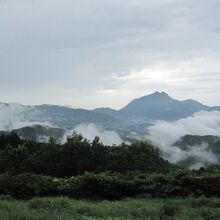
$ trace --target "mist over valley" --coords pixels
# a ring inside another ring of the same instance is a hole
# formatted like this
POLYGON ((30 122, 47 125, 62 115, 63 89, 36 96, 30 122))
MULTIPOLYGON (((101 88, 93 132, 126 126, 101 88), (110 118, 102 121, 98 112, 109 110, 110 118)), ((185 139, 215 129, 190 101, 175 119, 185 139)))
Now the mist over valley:
POLYGON ((219 107, 210 107, 193 100, 188 100, 180 101, 172 98, 167 94, 163 92, 155 92, 155 93, 136 99, 132 101, 122 109, 118 110, 107 108, 97 108, 93 110, 79 109, 75 109, 67 107, 52 105, 26 106, 20 104, 0 103, 0 131, 12 131, 22 138, 42 142, 48 142, 51 137, 59 143, 65 143, 67 137, 74 132, 81 134, 83 137, 91 141, 97 136, 99 137, 101 142, 107 145, 121 144, 123 142, 132 143, 138 140, 145 140, 153 144, 159 151, 162 157, 173 163, 187 167, 197 169, 203 166, 220 165, 220 114, 219 107))

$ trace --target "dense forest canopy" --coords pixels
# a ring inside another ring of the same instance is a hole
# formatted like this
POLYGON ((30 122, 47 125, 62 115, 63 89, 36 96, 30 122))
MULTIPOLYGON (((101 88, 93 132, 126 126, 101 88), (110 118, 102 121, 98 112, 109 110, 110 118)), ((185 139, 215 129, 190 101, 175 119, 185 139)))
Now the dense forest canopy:
POLYGON ((151 145, 146 142, 140 141, 130 145, 123 143, 120 145, 107 146, 99 142, 99 138, 97 137, 91 142, 76 133, 68 137, 66 143, 62 144, 58 144, 52 139, 50 139, 49 143, 38 143, 33 141, 20 139, 15 133, 11 133, 0 136, 0 173, 8 172, 15 173, 33 172, 33 173, 49 175, 59 177, 68 177, 82 174, 87 171, 88 172, 115 171, 119 172, 134 171, 138 170, 145 172, 167 171, 174 165, 172 165, 160 157, 158 151, 151 145))

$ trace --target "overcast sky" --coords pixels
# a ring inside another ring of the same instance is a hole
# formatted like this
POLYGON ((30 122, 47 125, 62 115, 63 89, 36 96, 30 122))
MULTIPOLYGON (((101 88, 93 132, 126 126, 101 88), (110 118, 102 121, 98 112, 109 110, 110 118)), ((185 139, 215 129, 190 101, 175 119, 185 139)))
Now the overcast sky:
POLYGON ((43 103, 67 105, 74 107, 91 108, 106 106, 119 108, 123 106, 132 99, 157 91, 165 91, 175 98, 182 99, 192 98, 210 105, 220 105, 220 0, 214 0, 79 0, 0 0, 0 102, 19 102, 25 104, 39 104, 43 103))

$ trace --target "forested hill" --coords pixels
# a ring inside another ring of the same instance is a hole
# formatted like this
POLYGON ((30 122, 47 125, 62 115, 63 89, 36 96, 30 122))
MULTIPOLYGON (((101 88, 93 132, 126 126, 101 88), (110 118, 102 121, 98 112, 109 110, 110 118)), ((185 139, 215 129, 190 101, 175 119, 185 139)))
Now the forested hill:
POLYGON ((0 195, 9 195, 18 198, 27 199, 32 197, 53 196, 66 196, 76 198, 80 198, 117 199, 129 197, 144 196, 156 198, 192 196, 220 196, 219 188, 220 180, 220 172, 217 167, 209 168, 209 170, 201 169, 197 171, 186 170, 171 164, 160 157, 157 150, 151 145, 146 142, 137 142, 131 145, 123 144, 116 146, 106 146, 100 143, 97 137, 91 143, 79 135, 75 134, 68 138, 66 144, 56 144, 52 138, 48 143, 41 143, 20 139, 15 133, 6 133, 0 136, 0 195))
POLYGON ((122 172, 139 170, 145 172, 162 172, 167 171, 174 166, 169 163, 160 157, 158 151, 151 145, 146 142, 137 142, 130 145, 124 144, 124 143, 118 146, 106 146, 99 142, 99 138, 95 138, 91 143, 80 135, 74 134, 68 138, 66 144, 57 144, 52 139, 47 143, 38 143, 33 141, 20 139, 14 132, 0 136, 0 173, 10 172, 15 173, 22 173, 29 172, 39 174, 49 175, 59 177, 74 176, 86 172, 114 171, 122 172))

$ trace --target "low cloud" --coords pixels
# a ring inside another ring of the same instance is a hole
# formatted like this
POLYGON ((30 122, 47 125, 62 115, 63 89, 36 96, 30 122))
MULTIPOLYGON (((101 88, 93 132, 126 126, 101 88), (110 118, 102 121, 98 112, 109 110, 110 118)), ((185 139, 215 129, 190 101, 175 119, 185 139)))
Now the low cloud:
POLYGON ((194 157, 197 162, 190 168, 198 168, 198 166, 202 166, 208 164, 220 164, 220 162, 217 158, 212 151, 208 150, 208 146, 206 142, 198 146, 190 146, 190 148, 186 150, 181 149, 174 144, 182 137, 189 134, 192 135, 198 135, 202 136, 205 135, 209 135, 220 136, 220 112, 215 111, 211 112, 202 111, 194 114, 190 117, 173 122, 158 121, 152 126, 148 128, 149 135, 145 136, 149 140, 160 149, 166 159, 173 163, 179 163, 189 158, 194 157))
POLYGON ((118 134, 114 131, 106 130, 99 126, 92 123, 84 123, 77 125, 73 130, 66 132, 66 134, 64 136, 64 141, 65 143, 66 139, 67 136, 72 134, 73 132, 74 131, 79 134, 80 134, 85 138, 91 141, 97 136, 100 138, 100 142, 101 142, 106 145, 112 145, 116 144, 117 145, 122 143, 123 141, 119 134, 118 134))
MULTIPOLYGON (((0 131, 10 131, 14 129, 17 129, 28 126, 39 125, 53 127, 57 127, 47 121, 42 122, 40 119, 36 119, 39 117, 40 111, 36 110, 34 106, 24 106, 19 104, 15 104, 9 103, 11 104, 0 103, 0 131), (35 120, 31 119, 35 118, 35 120)), ((64 143, 67 136, 72 134, 74 131, 80 134, 85 138, 91 141, 97 136, 99 137, 101 142, 107 145, 119 144, 123 142, 122 137, 114 131, 106 130, 99 126, 92 123, 83 123, 75 126, 73 130, 67 130, 61 142, 64 143)), ((45 136, 39 136, 37 141, 44 142, 48 142, 49 137, 45 136)))
MULTIPOLYGON (((157 145, 164 157, 173 163, 180 163, 193 157, 194 163, 190 165, 190 168, 198 168, 210 164, 220 164, 219 158, 209 149, 207 143, 202 143, 201 145, 187 146, 186 149, 182 149, 174 144, 183 137, 188 134, 193 135, 209 135, 220 136, 220 112, 216 111, 210 112, 203 111, 194 114, 190 117, 173 122, 158 121, 153 125, 148 128, 148 135, 144 137, 151 141, 156 147, 157 145)), ((8 105, 0 102, 0 130, 5 130, 9 131, 26 126, 31 126, 36 124, 53 127, 55 127, 48 122, 42 122, 37 120, 28 120, 27 113, 30 112, 32 116, 38 113, 34 107, 25 106, 18 104, 12 104, 8 105)), ((85 123, 75 126, 72 130, 66 131, 62 142, 65 142, 67 136, 72 134, 73 130, 83 136, 85 138, 91 141, 97 136, 99 137, 101 142, 107 145, 119 144, 123 142, 122 137, 114 131, 106 130, 100 126, 92 123, 85 123)), ((38 137, 44 141, 48 141, 48 137, 38 137)), ((137 133, 132 133, 133 136, 137 137, 137 133)))
POLYGON ((30 126, 38 124, 41 125, 47 126, 51 126, 52 125, 48 122, 32 121, 27 119, 26 115, 29 110, 30 113, 30 108, 32 108, 33 115, 37 113, 34 107, 29 107, 14 103, 15 104, 9 103, 11 104, 0 103, 0 130, 6 131, 10 131, 14 129, 18 129, 26 126, 30 126))

